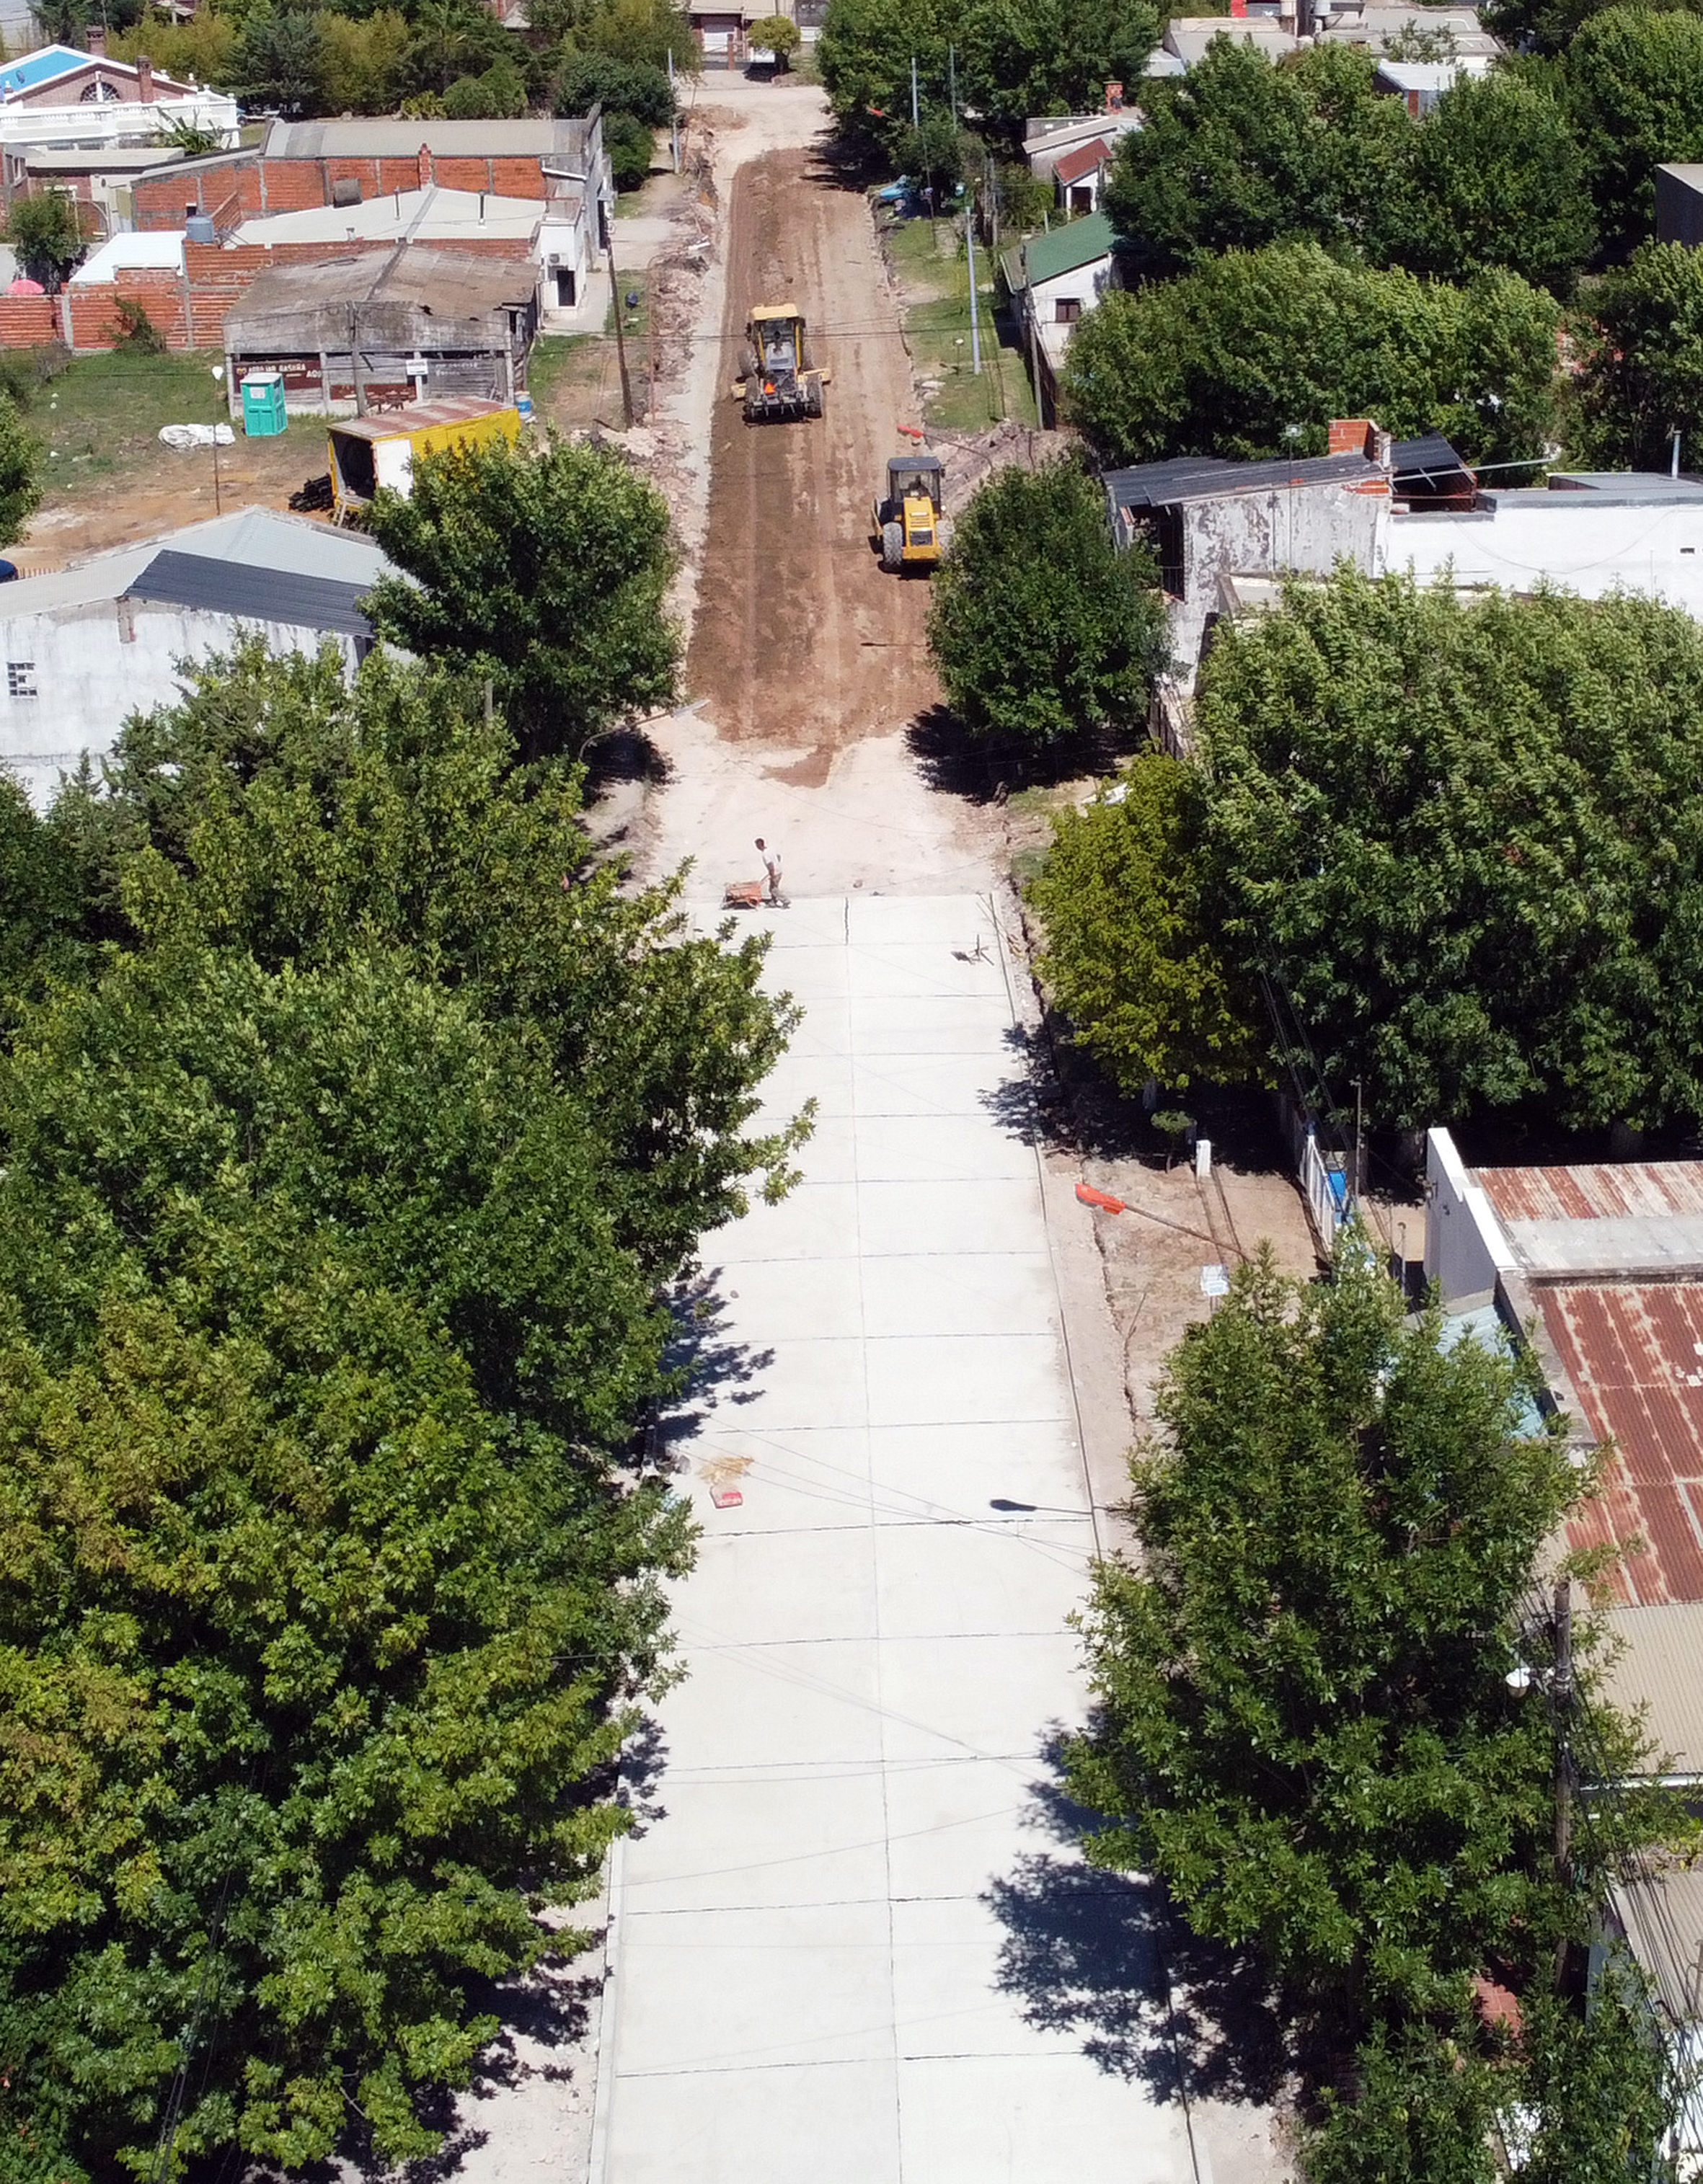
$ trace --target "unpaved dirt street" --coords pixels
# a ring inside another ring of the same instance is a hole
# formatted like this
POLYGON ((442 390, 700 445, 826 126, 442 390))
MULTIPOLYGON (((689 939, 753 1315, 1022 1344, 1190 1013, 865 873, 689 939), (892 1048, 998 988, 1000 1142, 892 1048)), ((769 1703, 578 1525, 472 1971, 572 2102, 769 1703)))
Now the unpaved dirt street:
POLYGON ((727 285, 712 437, 710 515, 688 682, 723 737, 760 736, 803 750, 779 777, 812 787, 825 782, 834 755, 852 741, 893 732, 937 694, 923 644, 927 585, 885 575, 871 547, 871 506, 888 457, 907 444, 897 427, 919 422, 907 355, 865 197, 836 186, 810 151, 774 152, 738 171, 729 214, 727 285), (791 301, 804 311, 815 360, 833 371, 824 419, 751 426, 727 392, 735 377, 750 307, 791 301))

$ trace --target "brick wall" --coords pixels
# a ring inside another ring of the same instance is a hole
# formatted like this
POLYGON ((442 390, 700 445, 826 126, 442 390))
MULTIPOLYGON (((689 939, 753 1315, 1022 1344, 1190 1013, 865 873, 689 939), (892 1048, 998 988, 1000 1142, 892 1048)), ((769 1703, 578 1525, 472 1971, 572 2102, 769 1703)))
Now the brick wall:
POLYGON ((56 299, 47 297, 0 297, 0 348, 24 348, 51 343, 60 337, 56 299))
MULTIPOLYGON (((371 240, 334 246, 315 242, 224 247, 187 242, 183 275, 164 269, 137 269, 121 272, 113 284, 70 285, 64 294, 70 346, 80 350, 111 348, 124 331, 114 305, 120 297, 139 303, 170 349, 217 349, 222 346, 223 320, 260 272, 277 264, 318 262, 355 250, 388 252, 394 247, 388 241, 371 240)), ((45 298, 0 298, 0 348, 28 346, 59 337, 55 300, 45 298)), ((486 237, 454 246, 479 255, 525 263, 530 257, 530 245, 521 238, 486 237)))
POLYGON ((134 217, 137 229, 155 231, 181 226, 185 207, 193 195, 199 209, 226 226, 243 219, 330 204, 334 182, 359 181, 364 199, 422 187, 435 181, 443 187, 542 201, 550 191, 537 158, 494 156, 435 159, 423 153, 389 158, 299 159, 264 159, 255 153, 240 154, 193 174, 170 172, 138 180, 134 190, 134 217))

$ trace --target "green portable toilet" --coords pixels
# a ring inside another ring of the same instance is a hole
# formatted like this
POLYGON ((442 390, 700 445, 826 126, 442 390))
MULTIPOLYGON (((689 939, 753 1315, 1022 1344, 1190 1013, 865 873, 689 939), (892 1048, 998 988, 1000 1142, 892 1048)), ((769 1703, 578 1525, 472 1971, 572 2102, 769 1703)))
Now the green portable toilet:
POLYGON ((245 433, 249 437, 270 437, 284 433, 287 423, 286 393, 282 374, 277 370, 248 374, 241 383, 245 433))

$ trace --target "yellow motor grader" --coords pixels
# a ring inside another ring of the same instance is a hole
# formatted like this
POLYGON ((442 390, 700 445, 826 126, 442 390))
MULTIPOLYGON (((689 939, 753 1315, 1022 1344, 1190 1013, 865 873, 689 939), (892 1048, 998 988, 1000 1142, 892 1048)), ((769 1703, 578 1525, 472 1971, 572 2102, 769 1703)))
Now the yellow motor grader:
POLYGON ((742 401, 746 422, 780 421, 823 416, 825 389, 832 374, 814 366, 809 351, 803 316, 794 305, 784 304, 753 307, 747 323, 740 376, 731 393, 742 401))

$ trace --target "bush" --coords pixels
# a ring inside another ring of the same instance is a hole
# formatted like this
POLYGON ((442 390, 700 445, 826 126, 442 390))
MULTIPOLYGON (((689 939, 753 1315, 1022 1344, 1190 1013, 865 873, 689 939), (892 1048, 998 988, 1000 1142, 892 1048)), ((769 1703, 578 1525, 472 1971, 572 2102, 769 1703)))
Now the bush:
POLYGON ((675 116, 673 92, 665 70, 646 63, 632 63, 598 52, 572 51, 565 55, 557 75, 554 104, 556 114, 563 117, 585 115, 594 105, 601 105, 606 118, 616 114, 631 116, 655 129, 667 125, 675 116))
POLYGON ((524 81, 512 62, 503 58, 482 75, 460 77, 451 83, 444 94, 444 109, 448 118, 464 120, 514 118, 526 112, 527 92, 524 81))
POLYGON ((616 187, 623 193, 641 188, 650 172, 655 153, 655 131, 632 114, 617 112, 606 115, 604 125, 604 143, 610 158, 616 187))
POLYGON ((165 353, 166 343, 140 302, 120 296, 114 300, 114 309, 123 329, 114 346, 131 353, 154 355, 165 353))

